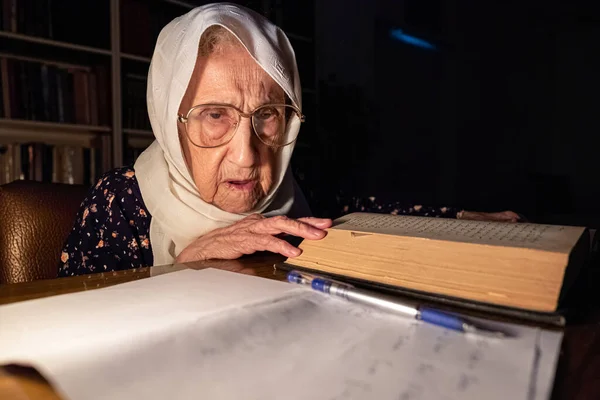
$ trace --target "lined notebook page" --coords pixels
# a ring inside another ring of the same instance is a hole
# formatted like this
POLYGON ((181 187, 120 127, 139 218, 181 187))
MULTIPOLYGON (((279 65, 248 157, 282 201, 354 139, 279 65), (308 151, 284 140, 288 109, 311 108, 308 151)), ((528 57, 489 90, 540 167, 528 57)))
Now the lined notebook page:
POLYGON ((353 213, 336 220, 333 229, 357 232, 385 234, 472 243, 527 248, 560 252, 569 252, 575 244, 585 229, 581 227, 573 227, 537 224, 487 222, 451 219, 405 216, 400 216, 385 214, 353 213))
POLYGON ((65 398, 79 400, 143 398, 147 400, 171 398, 184 399, 372 399, 409 400, 446 399, 541 399, 549 390, 554 366, 538 368, 553 361, 560 340, 554 340, 552 346, 540 347, 540 330, 512 325, 500 325, 515 336, 509 339, 490 339, 461 334, 400 317, 383 314, 290 284, 216 270, 183 271, 108 288, 14 304, 0 307, 0 365, 12 362, 33 365, 50 380, 65 398))

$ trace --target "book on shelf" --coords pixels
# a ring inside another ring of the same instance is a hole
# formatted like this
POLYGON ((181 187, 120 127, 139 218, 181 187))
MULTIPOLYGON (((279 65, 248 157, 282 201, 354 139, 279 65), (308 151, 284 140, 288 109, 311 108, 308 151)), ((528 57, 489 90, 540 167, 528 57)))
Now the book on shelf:
POLYGON ((103 159, 100 149, 83 147, 74 145, 52 145, 41 143, 30 142, 28 143, 18 143, 0 144, 0 184, 5 184, 17 180, 30 180, 57 183, 93 185, 104 170, 102 165, 103 159))
POLYGON ((0 57, 0 74, 2 94, 2 118, 89 125, 110 125, 110 106, 108 72, 105 66, 84 67, 69 67, 8 57, 0 57))
POLYGON ((145 130, 150 131, 151 127, 148 115, 146 99, 147 84, 147 80, 146 76, 129 73, 124 75, 123 86, 123 106, 124 112, 123 124, 124 128, 128 129, 145 130))
POLYGON ((323 240, 302 242, 299 247, 304 251, 300 256, 286 261, 289 265, 317 271, 388 289, 398 289, 407 293, 427 296, 478 307, 483 310, 498 311, 526 318, 536 314, 547 314, 548 320, 559 320, 559 302, 569 288, 590 251, 589 233, 586 228, 525 223, 504 223, 364 213, 353 213, 337 219, 323 240))
POLYGON ((0 15, 1 13, 0 24, 1 30, 9 32, 49 38, 53 38, 53 13, 51 12, 52 4, 52 0, 0 0, 0 15))

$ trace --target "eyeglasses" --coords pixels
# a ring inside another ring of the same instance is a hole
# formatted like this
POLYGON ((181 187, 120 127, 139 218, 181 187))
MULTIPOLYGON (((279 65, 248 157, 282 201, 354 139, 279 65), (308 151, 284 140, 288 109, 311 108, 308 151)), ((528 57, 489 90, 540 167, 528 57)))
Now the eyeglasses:
POLYGON ((297 139, 298 129, 289 129, 305 121, 305 117, 296 106, 281 104, 269 104, 258 107, 250 113, 245 113, 234 106, 226 104, 203 104, 192 107, 185 116, 178 114, 178 122, 184 124, 187 137, 195 146, 203 148, 213 148, 225 145, 234 137, 242 117, 251 119, 252 124, 255 133, 262 143, 272 147, 281 147, 291 144, 297 139))

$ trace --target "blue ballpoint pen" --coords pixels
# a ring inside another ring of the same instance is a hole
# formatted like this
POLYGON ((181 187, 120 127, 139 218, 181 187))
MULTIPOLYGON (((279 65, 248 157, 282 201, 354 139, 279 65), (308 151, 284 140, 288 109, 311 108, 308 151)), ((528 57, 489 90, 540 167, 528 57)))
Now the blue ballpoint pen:
POLYGON ((293 270, 288 273, 287 280, 291 283, 310 285, 314 290, 345 299, 358 304, 370 306, 381 310, 414 318, 435 325, 460 332, 482 334, 488 336, 502 337, 506 334, 496 331, 491 331, 477 327, 458 316, 428 307, 418 306, 415 302, 402 301, 389 297, 385 297, 380 294, 356 288, 351 285, 339 282, 322 277, 293 270))

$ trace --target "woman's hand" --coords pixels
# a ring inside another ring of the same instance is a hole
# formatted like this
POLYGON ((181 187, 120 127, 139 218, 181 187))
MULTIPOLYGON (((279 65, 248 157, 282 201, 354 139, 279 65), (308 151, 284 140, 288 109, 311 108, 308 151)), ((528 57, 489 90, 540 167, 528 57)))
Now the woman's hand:
POLYGON ((521 220, 521 217, 517 214, 511 211, 495 212, 494 213, 480 212, 463 211, 456 215, 458 219, 485 221, 508 222, 517 222, 521 220))
POLYGON ((284 240, 275 236, 282 234, 287 234, 311 240, 319 240, 326 236, 324 229, 331 227, 332 223, 331 219, 324 219, 307 217, 295 220, 282 216, 267 218, 258 214, 253 214, 230 226, 212 231, 194 241, 178 255, 176 261, 179 263, 212 259, 237 259, 243 255, 250 254, 260 251, 267 251, 281 254, 287 257, 295 257, 301 254, 301 250, 295 247, 284 240))

